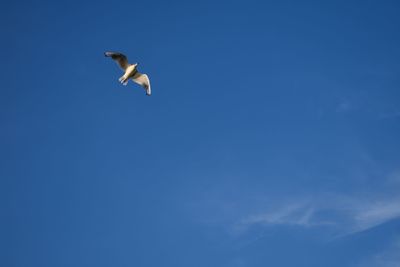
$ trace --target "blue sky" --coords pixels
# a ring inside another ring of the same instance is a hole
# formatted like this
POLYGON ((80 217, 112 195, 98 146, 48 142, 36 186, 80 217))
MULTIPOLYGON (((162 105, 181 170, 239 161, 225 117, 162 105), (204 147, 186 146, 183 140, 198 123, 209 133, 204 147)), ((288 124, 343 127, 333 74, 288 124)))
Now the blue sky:
POLYGON ((238 266, 308 266, 391 267, 400 266, 400 92, 400 5, 395 1, 153 1, 84 2, 79 1, 4 2, 0 12, 2 48, 0 103, 0 208, 0 265, 16 267, 78 266, 238 266), (139 70, 150 75, 154 95, 147 97, 142 89, 132 83, 125 87, 118 83, 121 72, 114 62, 102 55, 107 50, 124 52, 132 62, 139 62, 139 70))

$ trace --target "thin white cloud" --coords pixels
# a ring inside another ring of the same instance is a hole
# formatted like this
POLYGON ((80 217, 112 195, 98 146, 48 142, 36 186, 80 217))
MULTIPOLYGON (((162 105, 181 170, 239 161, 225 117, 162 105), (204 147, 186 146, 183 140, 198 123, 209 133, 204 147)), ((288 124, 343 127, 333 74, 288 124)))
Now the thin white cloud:
POLYGON ((253 202, 253 206, 258 206, 260 209, 253 209, 248 213, 241 214, 241 218, 237 219, 233 224, 233 231, 239 233, 243 233, 255 226, 294 225, 301 227, 325 227, 329 228, 339 236, 346 235, 366 230, 400 217, 400 197, 397 193, 400 185, 400 173, 397 169, 387 174, 383 180, 381 188, 369 193, 348 195, 323 193, 318 196, 311 197, 293 196, 289 199, 283 200, 271 198, 263 201, 270 203, 266 207, 253 202))
MULTIPOLYGON (((375 188, 367 192, 360 191, 348 194, 323 192, 317 195, 312 195, 292 194, 283 198, 278 194, 272 194, 264 195, 262 191, 258 190, 245 191, 235 194, 225 188, 218 188, 213 191, 208 191, 204 201, 187 204, 194 216, 196 220, 206 224, 221 226, 233 237, 239 237, 248 234, 255 236, 263 232, 263 227, 285 226, 293 226, 307 228, 317 228, 324 231, 326 237, 331 238, 339 237, 367 230, 374 227, 400 217, 400 198, 398 194, 400 187, 400 170, 393 170, 384 176, 375 188)), ((368 166, 374 166, 374 162, 368 159, 368 166)), ((383 173, 373 168, 374 173, 383 173)))
POLYGON ((283 206, 278 209, 254 215, 250 215, 239 222, 238 225, 242 227, 248 227, 255 224, 274 225, 296 225, 306 227, 329 224, 329 222, 316 221, 313 217, 314 217, 315 208, 311 207, 309 203, 294 203, 283 206))
POLYGON ((295 204, 291 204, 277 210, 267 213, 250 216, 241 222, 244 224, 264 223, 268 224, 293 224, 297 225, 308 226, 309 222, 310 211, 308 211, 304 205, 295 204))
POLYGON ((354 233, 366 230, 396 218, 400 217, 400 198, 391 198, 373 201, 366 199, 335 196, 330 195, 313 199, 306 202, 294 199, 288 204, 283 205, 273 209, 246 216, 234 224, 234 229, 238 231, 243 232, 256 225, 295 225, 303 227, 333 227, 337 230, 339 235, 354 233), (326 214, 332 214, 327 218, 326 214))
POLYGON ((375 203, 372 203, 364 207, 359 211, 355 211, 353 216, 356 225, 359 231, 368 229, 375 226, 379 225, 388 221, 395 218, 400 217, 400 199, 389 199, 384 201, 379 201, 375 203))
POLYGON ((365 260, 358 264, 357 267, 399 267, 400 265, 400 240, 396 240, 391 246, 384 251, 377 254, 373 255, 365 260))

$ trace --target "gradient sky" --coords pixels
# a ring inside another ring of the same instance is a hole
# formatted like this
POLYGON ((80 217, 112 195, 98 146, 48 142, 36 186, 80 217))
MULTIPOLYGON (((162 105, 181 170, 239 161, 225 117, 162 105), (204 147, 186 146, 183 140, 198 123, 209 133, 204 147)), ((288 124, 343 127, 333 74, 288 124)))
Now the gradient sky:
POLYGON ((0 15, 1 29, 0 140, 0 266, 19 267, 90 266, 103 267, 205 267, 300 266, 399 267, 400 262, 400 4, 396 1, 243 1, 158 1, 10 1, 1 4, 0 15), (125 87, 118 83, 121 72, 115 63, 102 54, 107 50, 124 52, 132 62, 139 62, 139 70, 150 75, 154 95, 147 97, 142 89, 131 82, 125 87))

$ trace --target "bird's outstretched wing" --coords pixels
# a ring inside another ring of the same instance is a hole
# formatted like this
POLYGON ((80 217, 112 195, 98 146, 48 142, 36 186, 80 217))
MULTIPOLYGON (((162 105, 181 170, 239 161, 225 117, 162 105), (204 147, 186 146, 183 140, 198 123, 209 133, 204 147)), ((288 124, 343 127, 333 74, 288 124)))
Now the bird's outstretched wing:
POLYGON ((130 65, 126 56, 121 53, 117 52, 106 52, 104 53, 106 57, 110 57, 117 62, 120 67, 124 70, 130 65))
POLYGON ((138 72, 132 77, 132 79, 133 81, 140 85, 146 90, 146 94, 149 95, 151 95, 151 90, 150 81, 147 75, 146 74, 142 74, 138 72))

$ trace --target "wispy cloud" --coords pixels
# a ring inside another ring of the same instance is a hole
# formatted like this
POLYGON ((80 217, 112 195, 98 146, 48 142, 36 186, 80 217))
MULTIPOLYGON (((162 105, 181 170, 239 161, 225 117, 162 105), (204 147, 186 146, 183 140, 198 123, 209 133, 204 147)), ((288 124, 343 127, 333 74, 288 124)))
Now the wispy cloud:
POLYGON ((307 227, 313 225, 311 218, 314 212, 313 208, 309 207, 305 207, 297 204, 293 204, 282 208, 283 209, 275 211, 268 213, 250 216, 241 222, 244 224, 252 224, 256 223, 275 224, 286 224, 290 225, 290 224, 303 226, 307 227))
MULTIPOLYGON (((397 192, 400 187, 400 172, 396 170, 384 173, 373 168, 373 174, 384 175, 380 182, 375 187, 365 191, 361 190, 354 191, 350 190, 346 193, 325 191, 312 195, 307 192, 300 194, 263 194, 262 190, 252 189, 247 191, 243 190, 236 194, 231 190, 226 193, 224 188, 218 188, 204 196, 204 201, 197 202, 197 207, 190 203, 190 209, 197 220, 203 223, 222 227, 234 237, 259 234, 261 229, 279 226, 293 226, 308 229, 316 229, 324 231, 328 237, 339 237, 367 230, 400 217, 400 197, 397 192)), ((374 165, 373 161, 368 161, 368 166, 374 165)))
POLYGON ((358 267, 399 267, 400 265, 400 240, 398 239, 388 248, 384 251, 377 254, 373 255, 365 260, 358 264, 358 267))
POLYGON ((331 224, 331 222, 319 220, 315 220, 315 213, 316 209, 310 203, 300 200, 299 202, 286 204, 282 206, 277 209, 272 209, 261 213, 250 215, 244 218, 235 224, 234 228, 237 230, 242 232, 254 225, 295 225, 303 227, 310 227, 331 224))
POLYGON ((307 228, 319 227, 323 227, 330 230, 334 235, 341 236, 364 231, 389 221, 400 217, 400 196, 398 196, 396 188, 400 188, 400 172, 397 170, 393 170, 382 179, 381 187, 369 192, 344 194, 340 193, 331 193, 325 192, 315 196, 294 195, 281 199, 275 196, 267 199, 259 198, 265 203, 269 205, 259 205, 253 201, 251 210, 242 212, 240 216, 231 224, 232 231, 236 234, 243 234, 254 227, 265 226, 289 225, 307 228))
POLYGON ((388 200, 378 201, 374 203, 367 204, 366 206, 362 206, 360 210, 354 211, 353 216, 354 221, 356 226, 356 230, 360 231, 361 230, 365 230, 383 223, 395 218, 400 217, 400 199, 386 199, 388 200))
POLYGON ((400 217, 400 198, 374 199, 349 197, 337 195, 325 195, 307 201, 294 199, 289 203, 276 208, 254 214, 249 215, 234 224, 234 228, 242 232, 256 225, 295 225, 303 227, 333 227, 338 230, 338 234, 348 234, 366 230, 396 218, 400 217))

